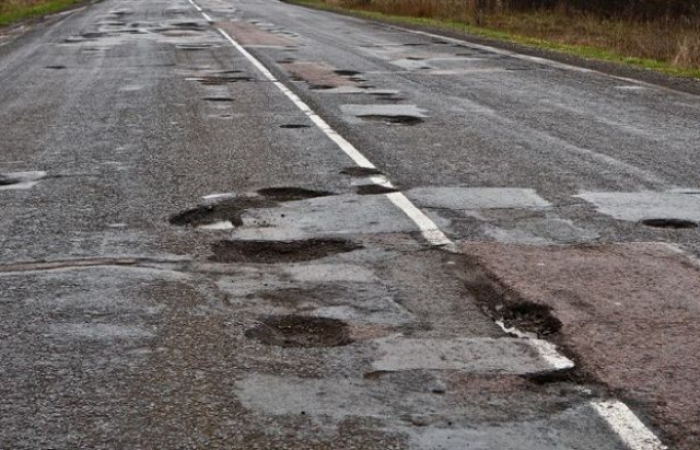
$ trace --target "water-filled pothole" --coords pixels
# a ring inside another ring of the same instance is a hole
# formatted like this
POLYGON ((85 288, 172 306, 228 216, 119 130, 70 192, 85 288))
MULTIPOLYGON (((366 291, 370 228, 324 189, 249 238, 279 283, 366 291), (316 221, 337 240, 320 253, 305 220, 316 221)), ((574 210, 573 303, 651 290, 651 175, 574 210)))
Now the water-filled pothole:
POLYGON ((289 201, 293 201, 328 196, 334 195, 332 192, 295 187, 274 187, 270 188, 265 188, 257 191, 258 194, 266 198, 282 202, 289 201))
POLYGON ((339 173, 353 177, 363 177, 376 176, 383 175, 383 172, 378 169, 374 168, 362 167, 348 167, 344 169, 339 173))
POLYGON ((522 331, 535 333, 539 337, 547 336, 558 333, 561 329, 562 325, 561 321, 552 315, 552 308, 546 305, 536 303, 524 300, 521 300, 507 305, 500 311, 504 325, 509 328, 514 327, 522 331))
POLYGON ((642 224, 651 227, 657 228, 678 229, 694 229, 699 227, 699 223, 694 221, 682 219, 655 218, 657 219, 647 219, 642 221, 642 224))
POLYGON ((364 185, 361 185, 356 188, 356 193, 359 195, 378 195, 391 193, 398 192, 397 189, 375 184, 368 184, 364 185))
POLYGON ((358 116, 362 119, 368 121, 375 121, 384 123, 390 125, 396 125, 413 126, 425 122, 422 118, 414 116, 406 115, 381 115, 377 114, 375 115, 364 115, 358 116))
POLYGON ((270 264, 277 263, 300 262, 313 260, 336 254, 349 252, 363 248, 358 244, 351 241, 336 239, 309 239, 297 241, 220 241, 212 245, 213 254, 209 259, 214 262, 223 263, 232 263, 236 262, 270 264))
POLYGON ((338 319, 292 315, 271 316, 264 319, 257 325, 245 331, 245 336, 251 339, 255 339, 265 344, 286 347, 332 347, 348 345, 352 342, 349 327, 347 323, 338 319))

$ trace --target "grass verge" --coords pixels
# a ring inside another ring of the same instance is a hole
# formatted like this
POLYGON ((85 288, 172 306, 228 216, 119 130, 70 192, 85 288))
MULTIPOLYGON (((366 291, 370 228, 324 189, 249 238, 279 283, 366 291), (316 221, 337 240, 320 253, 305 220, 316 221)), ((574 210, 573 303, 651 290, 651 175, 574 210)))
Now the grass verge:
POLYGON ((479 27, 463 22, 423 17, 417 17, 387 14, 380 12, 357 9, 328 4, 321 0, 284 0, 290 3, 336 12, 348 13, 354 16, 400 25, 411 25, 428 28, 462 33, 494 40, 566 54, 585 59, 611 62, 659 72, 664 74, 678 77, 700 79, 700 68, 686 68, 676 66, 669 62, 656 59, 626 55, 610 49, 598 46, 574 44, 551 39, 547 39, 486 27, 479 27))
POLYGON ((4 3, 0 0, 0 27, 10 25, 20 21, 39 17, 54 13, 59 12, 84 1, 85 0, 51 0, 28 4, 24 3, 4 3))

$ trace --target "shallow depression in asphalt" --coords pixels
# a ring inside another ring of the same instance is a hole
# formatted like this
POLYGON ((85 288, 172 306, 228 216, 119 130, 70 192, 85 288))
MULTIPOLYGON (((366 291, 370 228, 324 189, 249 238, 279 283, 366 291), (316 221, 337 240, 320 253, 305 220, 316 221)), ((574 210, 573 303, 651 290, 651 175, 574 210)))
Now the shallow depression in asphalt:
POLYGON ((246 331, 245 336, 259 341, 265 344, 286 347, 331 347, 347 345, 351 343, 349 328, 347 323, 338 319, 292 315, 272 316, 263 319, 261 323, 246 331))
POLYGON ((425 122, 422 118, 414 116, 406 115, 387 115, 373 114, 371 115, 363 115, 357 116, 362 119, 368 121, 372 121, 381 122, 390 125, 396 125, 413 126, 425 122))
POLYGON ((220 241, 212 245, 213 254, 209 259, 214 262, 223 263, 232 263, 236 262, 268 264, 309 261, 336 254, 354 251, 363 248, 360 244, 345 240, 337 239, 309 239, 296 241, 232 241, 228 240, 220 241))
POLYGON ((679 229, 695 229, 699 226, 698 222, 688 220, 680 219, 666 219, 659 218, 655 219, 647 219, 642 221, 643 225, 656 228, 679 229))

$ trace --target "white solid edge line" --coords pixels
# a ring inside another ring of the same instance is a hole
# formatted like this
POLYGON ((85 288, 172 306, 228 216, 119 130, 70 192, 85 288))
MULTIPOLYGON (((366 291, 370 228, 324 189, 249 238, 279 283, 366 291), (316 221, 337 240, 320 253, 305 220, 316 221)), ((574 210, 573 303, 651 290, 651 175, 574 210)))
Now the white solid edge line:
POLYGON ((649 430, 625 404, 616 400, 606 400, 589 402, 591 406, 601 418, 603 418, 610 427, 630 450, 667 450, 668 447, 662 444, 660 440, 649 430))
MULTIPOLYGON (((369 168, 377 168, 350 143, 333 129, 330 125, 317 114, 304 102, 286 86, 278 80, 274 76, 265 66, 236 41, 224 30, 217 28, 220 33, 250 62, 270 81, 281 91, 330 139, 360 167, 369 168)), ((446 246, 452 250, 454 243, 438 228, 436 224, 419 209, 402 193, 392 193, 387 195, 391 202, 403 212, 416 224, 424 238, 433 246, 446 246)), ((391 188, 392 184, 384 180, 377 180, 380 185, 391 188)))

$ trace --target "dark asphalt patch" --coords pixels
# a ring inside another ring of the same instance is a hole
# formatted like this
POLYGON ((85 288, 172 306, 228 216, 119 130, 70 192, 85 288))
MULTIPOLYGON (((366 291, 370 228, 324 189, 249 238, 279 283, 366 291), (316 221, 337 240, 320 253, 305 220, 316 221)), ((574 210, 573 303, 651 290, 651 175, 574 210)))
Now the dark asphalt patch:
POLYGON ((398 192, 398 190, 394 188, 391 188, 375 184, 369 184, 365 185, 361 185, 356 188, 356 193, 359 195, 378 195, 391 193, 398 192))
POLYGON ((364 120, 369 121, 381 122, 388 125, 414 126, 424 122, 422 118, 414 116, 406 115, 361 115, 360 118, 364 120))
POLYGON ((641 223, 646 226, 657 228, 676 229, 695 229, 699 226, 698 222, 688 220, 680 219, 666 219, 658 218, 656 219, 647 219, 642 221, 641 223))
POLYGON ((293 201, 334 195, 334 193, 326 191, 314 190, 296 187, 273 187, 271 188, 265 188, 257 191, 258 194, 266 198, 282 202, 289 201, 293 201))
POLYGON ((287 129, 299 129, 310 128, 310 126, 309 125, 295 124, 284 124, 286 125, 281 125, 280 128, 287 129))
POLYGON ((242 222, 241 215, 246 209, 271 207, 276 206, 276 202, 269 201, 263 198, 247 197, 226 200, 212 205, 205 205, 190 209, 170 217, 169 223, 176 226, 201 226, 223 221, 229 221, 236 226, 241 226, 242 222))
POLYGON ((522 300, 506 305, 501 311, 502 319, 505 326, 509 328, 514 327, 519 330, 534 333, 539 337, 549 336, 558 333, 561 329, 562 325, 561 321, 552 315, 552 308, 546 305, 536 303, 524 300, 522 300))
POLYGON ((348 324, 343 321, 331 318, 311 317, 296 315, 286 315, 282 316, 271 316, 264 319, 257 325, 245 332, 245 336, 251 339, 255 339, 265 344, 286 347, 330 347, 343 346, 352 343, 348 324))
POLYGON ((278 263, 301 262, 323 258, 332 255, 354 251, 362 248, 362 246, 353 242, 339 239, 311 239, 298 241, 232 241, 226 240, 218 242, 212 245, 213 254, 208 260, 220 263, 232 263, 236 262, 270 264, 278 263))
POLYGON ((348 167, 344 169, 339 173, 353 177, 364 177, 384 175, 384 173, 378 169, 374 168, 360 167, 348 167))

